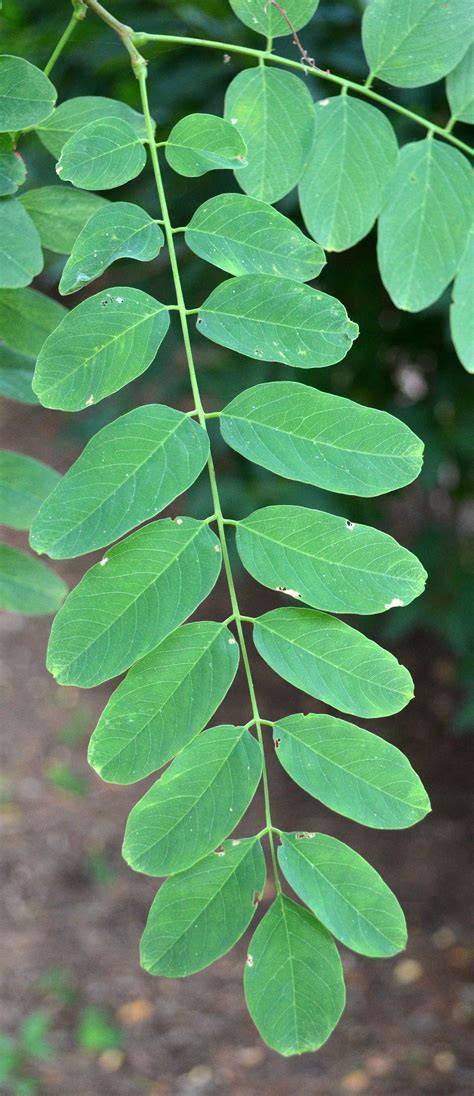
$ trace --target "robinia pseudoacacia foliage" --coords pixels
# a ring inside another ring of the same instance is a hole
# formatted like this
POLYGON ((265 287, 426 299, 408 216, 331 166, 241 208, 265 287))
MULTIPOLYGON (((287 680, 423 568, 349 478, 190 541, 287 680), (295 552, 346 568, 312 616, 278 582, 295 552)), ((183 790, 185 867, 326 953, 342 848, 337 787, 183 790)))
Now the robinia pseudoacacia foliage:
POLYGON ((268 843, 276 895, 250 939, 244 977, 248 1009, 264 1040, 283 1055, 314 1051, 329 1037, 345 1006, 343 972, 335 939, 365 956, 392 956, 406 945, 406 925, 399 902, 375 869, 350 847, 323 833, 281 832, 272 814, 263 741, 272 734, 277 759, 293 780, 327 807, 365 826, 398 830, 420 821, 429 810, 428 796, 404 754, 358 723, 400 712, 413 696, 412 678, 396 658, 338 616, 372 614, 407 605, 422 592, 426 575, 417 558, 387 534, 298 504, 266 506, 238 521, 223 515, 206 422, 216 416, 226 445, 278 476, 334 492, 366 497, 384 494, 414 481, 422 464, 422 442, 397 418, 304 384, 304 370, 337 365, 349 352, 359 330, 340 301, 317 288, 326 252, 346 250, 377 225, 380 275, 395 306, 415 312, 434 303, 452 281, 451 330, 462 365, 474 371, 469 279, 473 258, 470 150, 453 132, 457 121, 474 121, 472 15, 466 0, 369 0, 362 22, 362 41, 370 73, 364 86, 315 67, 298 34, 315 13, 318 0, 230 0, 235 14, 266 41, 262 48, 144 33, 125 27, 96 0, 74 0, 71 20, 43 72, 20 56, 0 57, 0 256, 0 386, 8 398, 72 412, 95 405, 142 374, 153 361, 177 312, 194 406, 188 413, 158 404, 134 407, 98 432, 64 476, 20 453, 2 454, 2 520, 29 531, 33 555, 2 547, 3 606, 29 614, 55 612, 46 662, 57 683, 89 688, 125 673, 102 713, 89 745, 89 762, 104 781, 130 785, 168 766, 130 811, 122 854, 134 870, 165 879, 152 904, 141 943, 141 963, 151 974, 177 978, 200 970, 232 948, 256 915, 267 877, 262 839, 268 843), (178 121, 164 142, 157 142, 148 104, 146 46, 156 40, 187 49, 208 48, 242 60, 242 69, 228 85, 223 116, 193 114, 178 121), (102 19, 121 38, 137 79, 137 110, 109 98, 86 95, 59 103, 48 74, 85 14, 102 19), (257 360, 291 365, 302 379, 245 387, 218 414, 203 407, 195 358, 202 338, 257 360), (98 291, 74 306, 74 296, 122 257, 150 263, 166 247, 176 292, 174 304, 127 286, 98 291), (340 714, 286 714, 273 723, 260 712, 252 675, 247 624, 259 655, 281 678, 340 714), (191 179, 213 170, 233 172, 240 191, 222 192, 197 208, 185 229, 171 226, 162 171, 162 155, 172 171, 191 179), (374 78, 397 88, 421 87, 446 76, 451 118, 443 129, 374 90, 374 78), (175 240, 179 232, 192 252, 224 273, 223 279, 197 310, 185 305, 175 240), (253 579, 274 591, 276 607, 255 619, 241 614, 228 546, 233 531, 240 560, 253 579), (20 134, 32 129, 56 161, 57 185, 25 189, 20 134), (207 469, 214 509, 204 520, 183 516, 153 520, 207 469), (231 686, 241 658, 248 690, 248 722, 206 728, 231 686), (67 256, 59 286, 71 309, 28 287, 43 266, 43 247, 67 256), (67 597, 64 584, 36 555, 63 559, 106 550, 67 597), (156 203, 150 210, 103 195, 144 172, 149 161, 156 186, 156 203), (185 623, 212 590, 223 568, 230 598, 227 620, 185 623), (231 836, 262 783, 265 824, 253 837, 231 836), (273 206, 297 186, 307 235, 273 206), (423 131, 400 150, 390 119, 395 112, 405 115, 423 131), (329 83, 334 95, 314 103, 311 93, 313 75, 329 83), (294 40, 295 59, 278 56, 272 42, 285 34, 294 40))

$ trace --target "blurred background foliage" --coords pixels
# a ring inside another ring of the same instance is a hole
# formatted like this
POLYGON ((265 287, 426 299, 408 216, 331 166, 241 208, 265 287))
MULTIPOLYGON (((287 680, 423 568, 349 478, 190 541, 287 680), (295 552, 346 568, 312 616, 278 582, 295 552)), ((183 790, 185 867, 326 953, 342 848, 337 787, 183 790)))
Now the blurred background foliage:
MULTIPOLYGON (((473 496, 473 385, 455 357, 448 331, 449 290, 433 307, 416 316, 396 311, 385 292, 376 269, 375 232, 346 254, 332 255, 317 284, 342 300, 362 331, 346 361, 332 369, 312 371, 296 379, 392 413, 405 421, 426 443, 425 465, 420 480, 402 492, 379 500, 347 498, 276 478, 227 449, 214 428, 213 436, 225 513, 236 518, 268 503, 296 502, 339 513, 392 532, 419 555, 430 575, 426 595, 401 612, 362 621, 363 630, 387 642, 409 635, 431 650, 433 632, 448 646, 447 676, 460 695, 454 730, 459 733, 474 725, 474 685, 468 683, 474 649, 473 496)), ((197 110, 221 114, 226 85, 246 63, 243 57, 224 61, 219 52, 148 46, 150 99, 160 141, 179 118, 197 110)), ((122 99, 138 109, 137 87, 121 45, 111 31, 89 13, 59 61, 53 75, 60 101, 77 95, 96 94, 122 99)), ((79 448, 102 426, 132 406, 149 401, 167 402, 186 409, 191 406, 186 368, 176 322, 151 369, 142 378, 96 407, 78 415, 58 416, 58 430, 79 448)), ((263 40, 237 22, 226 0, 109 0, 109 10, 136 29, 260 45, 263 40)), ((360 19, 364 4, 355 0, 321 0, 315 20, 301 32, 303 43, 318 65, 363 81, 367 73, 360 42, 360 19)), ((2 17, 2 51, 23 55, 41 67, 45 63, 69 16, 68 0, 48 6, 39 0, 5 0, 2 17)), ((293 369, 250 361, 196 337, 196 351, 201 387, 208 410, 218 409, 244 387, 274 379, 295 379, 293 369)), ((173 224, 185 225, 195 209, 215 192, 238 189, 231 173, 213 173, 191 180, 168 173, 167 187, 173 224)), ((134 284, 167 302, 174 297, 165 257, 148 264, 118 263, 88 293, 113 285, 134 284)), ((179 242, 183 279, 188 306, 197 307, 223 275, 194 256, 179 242)), ((388 94, 443 126, 449 117, 443 82, 413 91, 389 89, 388 94)), ((28 166, 27 187, 57 183, 53 161, 32 134, 21 143, 28 166)), ((150 172, 107 197, 136 201, 153 213, 156 203, 150 172)), ((64 260, 51 254, 37 287, 54 296, 64 260)), ((209 513, 205 479, 191 491, 186 510, 195 514, 209 513)), ((422 138, 422 131, 400 116, 390 114, 401 144, 422 138)), ((295 192, 277 206, 301 223, 295 192)), ((334 92, 312 77, 307 84, 316 100, 334 92)), ((278 52, 295 57, 292 40, 279 38, 275 44, 278 52)))

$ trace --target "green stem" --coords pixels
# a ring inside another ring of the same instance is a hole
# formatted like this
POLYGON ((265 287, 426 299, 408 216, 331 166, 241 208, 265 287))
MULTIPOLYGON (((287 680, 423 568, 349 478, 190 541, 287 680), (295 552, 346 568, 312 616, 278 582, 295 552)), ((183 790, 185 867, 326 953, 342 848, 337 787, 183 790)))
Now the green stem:
POLYGON ((147 64, 139 52, 134 42, 134 32, 131 27, 123 23, 114 16, 97 0, 84 0, 85 4, 118 35, 129 54, 133 68, 138 72, 142 65, 147 64))
POLYGON ((78 15, 74 12, 62 35, 59 40, 43 70, 45 75, 49 76, 55 64, 66 45, 76 26, 78 21, 78 15))
POLYGON ((421 116, 373 90, 368 84, 363 85, 314 66, 309 67, 300 62, 282 57, 267 51, 223 42, 179 36, 154 34, 142 33, 133 33, 132 41, 138 48, 153 41, 186 47, 195 47, 211 49, 229 54, 233 53, 259 61, 267 61, 296 70, 308 76, 310 75, 345 88, 403 116, 449 142, 470 156, 474 156, 474 149, 454 136, 445 128, 430 122, 421 116))
MULTIPOLYGON (((145 61, 140 65, 134 65, 139 83, 142 107, 147 130, 150 154, 166 237, 190 380, 195 406, 201 427, 207 432, 206 417, 203 407, 195 367, 188 323, 188 311, 185 304, 174 242, 174 238, 156 145, 154 139, 154 130, 149 107, 146 81, 147 77, 145 61)), ((242 623, 225 534, 225 528, 212 453, 208 460, 208 470, 212 497, 230 601, 240 644, 252 712, 262 756, 262 780, 264 796, 265 816, 277 891, 281 890, 275 846, 273 838, 268 782, 260 717, 242 623)))

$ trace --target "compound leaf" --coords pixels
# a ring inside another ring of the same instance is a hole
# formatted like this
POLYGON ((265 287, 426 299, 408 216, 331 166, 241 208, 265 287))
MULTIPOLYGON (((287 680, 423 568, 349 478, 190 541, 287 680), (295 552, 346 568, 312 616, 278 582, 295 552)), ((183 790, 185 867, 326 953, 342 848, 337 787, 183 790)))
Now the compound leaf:
POLYGON ((278 851, 278 859, 284 875, 291 887, 336 938, 356 952, 373 957, 386 957, 394 955, 406 946, 407 935, 405 919, 397 899, 374 868, 356 852, 342 842, 328 835, 317 833, 283 833, 278 851))
POLYGON ((0 199, 0 287, 12 289, 22 288, 29 285, 33 279, 43 269, 43 257, 39 236, 34 223, 16 198, 7 197, 0 199))
POLYGON ((185 870, 200 860, 228 836, 249 806, 261 776, 262 756, 258 743, 244 727, 216 726, 202 733, 184 749, 132 810, 127 821, 123 850, 124 859, 135 870, 151 875, 161 876, 185 870))
POLYGON ((462 59, 453 71, 449 73, 446 83, 446 90, 448 100, 454 120, 474 124, 474 44, 472 44, 464 55, 462 59))
POLYGON ((328 704, 350 714, 373 718, 393 714, 406 706, 413 696, 413 682, 407 669, 398 663, 395 657, 368 638, 338 619, 312 609, 296 608, 280 609, 269 611, 254 622, 254 641, 257 649, 269 666, 295 687, 328 704))
POLYGON ((225 842, 220 849, 211 853, 193 867, 170 878, 162 885, 151 906, 145 930, 140 943, 141 966, 151 974, 170 977, 182 977, 203 969, 231 949, 244 933, 255 913, 258 900, 264 888, 266 875, 265 859, 259 841, 253 838, 225 842))
POLYGON ((436 82, 452 70, 464 55, 467 45, 472 39, 472 14, 465 0, 371 0, 365 10, 362 23, 362 38, 364 51, 372 74, 396 87, 418 87, 436 82))
MULTIPOLYGON (((287 35, 291 33, 288 22, 276 8, 270 4, 262 4, 261 0, 230 0, 230 5, 241 22, 256 32, 270 38, 287 35)), ((316 11, 320 0, 285 0, 285 11, 295 30, 299 30, 308 23, 316 11)))
POLYGON ((42 462, 20 453, 6 450, 0 450, 0 522, 12 528, 23 530, 28 530, 42 502, 55 487, 61 478, 59 473, 42 462))
POLYGON ((23 58, 9 55, 1 55, 0 60, 0 132, 12 132, 34 126, 48 118, 53 111, 57 93, 52 83, 39 69, 23 58))
POLYGON ((118 390, 144 372, 153 360, 169 326, 169 313, 161 303, 142 291, 126 287, 116 287, 110 290, 105 290, 82 302, 64 316, 63 320, 46 341, 39 355, 32 387, 44 406, 71 411, 89 406, 118 390))
POLYGON ((79 191, 67 186, 53 185, 29 190, 20 195, 20 201, 29 214, 37 229, 43 247, 60 254, 69 254, 79 233, 92 214, 108 204, 106 199, 100 196, 79 191))
POLYGON ((383 284, 397 307, 416 313, 436 301, 455 274, 465 247, 472 217, 472 178, 469 164, 460 152, 437 141, 428 138, 405 146, 401 151, 398 166, 388 188, 386 204, 379 219, 378 260, 383 284))
POLYGON ((136 408, 109 424, 95 435, 43 505, 36 517, 31 532, 30 542, 35 551, 48 554, 54 558, 70 558, 103 547, 161 511, 193 483, 203 468, 209 453, 209 443, 206 431, 180 411, 162 405, 147 405, 136 408))
POLYGON ((249 274, 227 280, 217 286, 200 308, 197 324, 199 331, 211 340, 257 360, 278 362, 305 369, 327 366, 339 361, 345 357, 358 333, 358 326, 349 320, 344 306, 335 298, 294 280, 266 275, 253 275, 249 274))
POLYGON ((262 1037, 269 1046, 285 1056, 317 1050, 326 1041, 339 1020, 345 1005, 345 991, 341 961, 332 937, 313 915, 284 895, 279 895, 258 926, 250 942, 244 977, 245 997, 250 1014, 262 1037))
POLYGON ((385 412, 358 405, 346 399, 313 389, 297 382, 280 381, 255 386, 242 392, 221 411, 220 422, 222 435, 230 446, 250 460, 284 477, 339 492, 371 497, 401 487, 415 479, 422 466, 423 444, 406 425, 385 412))
POLYGON ((165 519, 146 526, 110 549, 108 555, 90 569, 69 596, 53 624, 49 643, 47 666, 59 683, 90 687, 120 674, 145 655, 189 616, 213 588, 220 570, 221 557, 216 548, 218 541, 206 523, 188 518, 165 519))
POLYGON ((120 258, 131 258, 142 261, 151 260, 159 254, 164 242, 162 230, 143 209, 131 203, 115 202, 93 212, 73 242, 72 252, 65 266, 59 286, 59 291, 64 295, 72 293, 83 287, 101 274, 115 261, 120 258))
POLYGON ((124 103, 107 97, 87 96, 81 96, 66 101, 58 106, 46 123, 36 129, 42 143, 51 154, 58 160, 61 155, 62 149, 71 136, 84 127, 94 121, 100 121, 105 118, 122 120, 132 127, 138 139, 144 142, 147 138, 146 124, 143 116, 124 103))
POLYGON ((474 318, 473 299, 474 277, 474 230, 471 229, 467 245, 460 264, 453 287, 453 293, 450 311, 450 323, 451 333, 456 352, 464 368, 470 373, 474 373, 474 318))
POLYGON ((378 829, 400 829, 412 826, 422 819, 430 811, 430 802, 422 783, 405 756, 394 746, 379 737, 344 720, 329 715, 299 714, 280 719, 274 726, 274 739, 278 760, 296 783, 331 809, 361 824, 378 829))
POLYGON ((37 405, 38 401, 32 390, 32 381, 35 364, 34 358, 17 352, 0 343, 0 395, 9 399, 26 404, 37 405))
POLYGON ((127 784, 143 778, 163 766, 194 738, 209 721, 224 698, 235 676, 239 659, 238 645, 224 623, 201 621, 177 628, 143 659, 134 665, 112 695, 101 716, 90 742, 88 760, 104 781, 127 784))
POLYGON ((222 194, 210 199, 196 210, 186 230, 185 239, 191 250, 205 260, 233 275, 250 274, 268 274, 291 278, 300 281, 309 281, 317 277, 325 263, 324 252, 320 246, 307 238, 289 219, 264 202, 254 198, 238 194, 222 194))
POLYGON ((29 288, 15 290, 0 290, 0 337, 10 349, 24 355, 36 357, 48 335, 55 329, 67 314, 65 307, 43 294, 29 288))
POLYGON ((353 523, 328 513, 297 506, 270 506, 258 510, 237 524, 236 538, 238 552, 245 569, 259 582, 290 597, 299 599, 318 609, 339 613, 375 613, 400 605, 408 604, 423 591, 426 573, 417 558, 386 534, 370 527, 353 523))
POLYGON ((15 193, 20 186, 24 183, 26 176, 26 166, 21 156, 14 148, 13 141, 9 134, 0 135, 0 195, 10 195, 15 193))
POLYGON ((55 573, 37 559, 18 549, 5 544, 0 544, 0 609, 7 610, 29 615, 40 615, 54 613, 60 606, 67 592, 67 586, 55 573))
POLYGON ((395 168, 398 155, 398 146, 392 126, 379 109, 346 95, 340 95, 334 98, 321 100, 315 104, 315 133, 312 151, 299 184, 299 194, 302 213, 307 229, 327 250, 340 251, 352 246, 370 231, 383 205, 385 188, 395 168))
POLYGON ((247 146, 247 168, 236 176, 238 183, 247 194, 273 204, 290 192, 299 181, 311 149, 314 130, 314 114, 312 101, 308 89, 297 76, 264 66, 259 67, 239 73, 228 87, 225 100, 225 115, 230 122, 237 127, 247 146))
POLYGON ((56 170, 63 180, 69 180, 77 187, 88 190, 104 190, 120 186, 134 178, 141 172, 146 162, 146 151, 131 125, 122 119, 108 117, 90 123, 72 135, 63 147, 56 170))
POLYGON ((240 170, 247 166, 245 142, 237 128, 221 117, 207 114, 193 114, 181 119, 173 128, 166 143, 165 152, 167 162, 174 171, 186 177, 198 177, 211 170, 224 169, 240 170))

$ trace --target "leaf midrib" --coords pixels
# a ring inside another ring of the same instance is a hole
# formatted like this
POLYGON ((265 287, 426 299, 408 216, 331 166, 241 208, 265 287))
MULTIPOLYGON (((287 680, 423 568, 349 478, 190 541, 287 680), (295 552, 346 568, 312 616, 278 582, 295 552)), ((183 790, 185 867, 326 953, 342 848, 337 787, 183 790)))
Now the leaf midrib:
MULTIPOLYGON (((269 535, 244 524, 247 519, 243 519, 240 525, 246 532, 266 540, 282 548, 286 551, 301 555, 318 562, 356 572, 363 575, 368 575, 378 578, 391 578, 392 576, 387 572, 372 571, 368 568, 349 564, 343 561, 337 561, 334 565, 334 561, 329 558, 315 554, 302 548, 296 548, 281 541, 275 540, 269 535)), ((410 581, 414 585, 413 581, 403 576, 397 576, 396 581, 409 583, 410 581)), ((384 536, 380 533, 381 538, 384 536)))
MULTIPOLYGON (((315 653, 296 641, 288 638, 276 630, 272 628, 266 623, 264 624, 257 618, 255 624, 260 626, 264 632, 265 629, 280 640, 296 648, 317 661, 319 660, 338 672, 354 678, 358 682, 365 682, 367 685, 367 678, 360 677, 352 671, 331 662, 330 660, 319 653, 315 653)), ((389 685, 380 685, 376 682, 370 679, 368 683, 372 687, 392 693, 398 697, 405 697, 406 693, 400 690, 394 688, 389 685)), ((371 642, 367 638, 361 634, 361 638, 367 643, 371 642)), ((397 667, 401 668, 398 662, 397 667)), ((386 655, 388 652, 382 652, 386 655)))
MULTIPOLYGON (((410 803, 406 800, 394 795, 393 793, 370 782, 366 779, 354 773, 347 767, 345 767, 326 755, 319 752, 305 741, 299 738, 286 728, 280 725, 279 730, 283 731, 290 739, 290 741, 307 750, 310 754, 314 754, 320 764, 320 759, 342 772, 351 779, 366 786, 381 795, 415 811, 421 811, 422 808, 410 803)), ((365 763, 373 760, 377 760, 377 758, 364 758, 365 763)))
MULTIPOLYGON (((292 842, 287 843, 297 856, 299 855, 312 870, 317 875, 333 890, 344 905, 357 914, 357 917, 366 923, 370 929, 380 935, 388 944, 393 945, 393 941, 374 922, 370 921, 366 914, 359 909, 354 905, 350 901, 340 889, 336 885, 312 860, 304 854, 304 850, 296 849, 292 842)), ((302 846, 305 843, 301 842, 302 846)))
MULTIPOLYGON (((246 313, 227 312, 223 309, 210 308, 206 302, 201 307, 200 316, 215 316, 227 319, 241 321, 249 324, 273 328, 280 328, 284 331, 294 336, 295 331, 313 335, 344 337, 344 329, 336 327, 311 327, 303 323, 291 325, 275 319, 268 319, 264 316, 256 318, 246 313)), ((340 318, 347 325, 347 335, 352 323, 341 311, 340 318)), ((319 293, 319 299, 314 298, 314 304, 319 306, 321 297, 329 297, 328 294, 319 293)), ((278 281, 287 281, 294 285, 295 279, 287 279, 278 277, 278 281)), ((297 282, 299 289, 309 288, 303 283, 297 282)), ((310 295, 301 293, 301 297, 306 296, 309 302, 310 295)), ((262 277, 273 277, 270 275, 258 275, 262 277)), ((251 277, 254 275, 242 275, 241 277, 251 277)))
MULTIPOLYGON (((106 765, 110 765, 111 761, 117 761, 126 750, 130 748, 131 743, 136 741, 156 718, 158 713, 162 712, 164 707, 170 703, 181 688, 184 682, 195 672, 203 658, 207 655, 214 644, 227 629, 226 624, 222 622, 219 632, 215 633, 206 646, 202 648, 196 661, 189 667, 184 676, 178 680, 159 708, 156 708, 153 713, 146 721, 142 723, 137 731, 128 742, 104 762, 101 769, 105 769, 106 765)), ((112 717, 103 722, 106 729, 110 734, 110 725, 112 722, 112 717)), ((104 717, 106 714, 106 709, 104 709, 104 717)), ((201 732, 197 731, 195 737, 201 732)))
MULTIPOLYGON (((78 372, 88 366, 90 362, 96 360, 103 352, 120 339, 140 327, 140 325, 154 319, 162 313, 169 315, 166 308, 157 301, 158 308, 144 316, 142 316, 134 323, 127 327, 122 329, 118 334, 114 335, 98 348, 86 357, 81 359, 79 363, 64 376, 59 378, 55 383, 47 385, 47 391, 48 395, 55 391, 69 381, 78 372)), ((37 364, 38 368, 41 355, 45 353, 46 361, 49 366, 51 365, 51 358, 48 359, 46 343, 50 336, 49 336, 41 349, 37 364)), ((57 335, 60 327, 56 327, 51 333, 51 335, 57 335)), ((59 326, 65 322, 68 316, 64 316, 59 326)))
MULTIPOLYGON (((68 539, 87 522, 121 490, 125 484, 132 483, 147 464, 155 458, 157 453, 169 440, 184 423, 188 421, 183 414, 183 418, 178 421, 159 444, 137 465, 127 478, 122 480, 117 487, 112 490, 105 496, 100 501, 93 509, 89 510, 85 517, 79 521, 65 533, 55 540, 53 544, 49 543, 47 547, 38 547, 38 542, 36 542, 36 551, 46 551, 48 547, 56 549, 59 544, 68 539)), ((68 473, 57 486, 53 494, 61 489, 67 478, 68 473)), ((100 473, 98 467, 93 471, 100 473)), ((34 538, 32 535, 31 541, 32 547, 34 538)), ((90 469, 83 469, 86 471, 90 473, 90 469)), ((82 475, 80 472, 75 475, 82 475)), ((126 438, 121 441, 127 441, 126 438)))
POLYGON ((245 851, 244 855, 235 867, 233 867, 220 888, 216 890, 200 909, 198 915, 189 922, 186 928, 181 931, 174 939, 172 943, 159 956, 158 960, 153 963, 153 967, 163 960, 190 931, 198 920, 205 914, 209 907, 224 890, 245 862, 249 856, 252 856, 257 844, 257 839, 254 839, 251 845, 245 851))
MULTIPOLYGON (((209 782, 193 801, 192 806, 186 808, 185 812, 176 821, 148 846, 145 852, 141 852, 136 862, 137 865, 142 862, 144 856, 148 858, 165 839, 169 840, 170 835, 181 827, 191 812, 196 810, 220 777, 226 766, 230 766, 235 753, 240 746, 244 744, 244 736, 249 733, 243 728, 242 733, 231 741, 231 746, 227 753, 219 759, 219 767, 215 769, 209 782)), ((158 785, 162 780, 166 792, 176 782, 187 777, 190 769, 173 774, 169 768, 159 780, 158 785)), ((156 810, 156 803, 152 802, 142 806, 141 810, 136 809, 138 819, 143 811, 156 810)), ((200 765, 206 764, 203 758, 200 765)), ((174 871, 186 870, 185 867, 174 871)), ((139 802, 137 808, 141 807, 139 802)))
POLYGON ((266 430, 273 430, 279 434, 283 434, 285 437, 296 438, 304 443, 313 444, 315 440, 319 447, 325 447, 340 453, 355 454, 368 457, 377 460, 383 459, 393 461, 400 461, 404 462, 417 459, 415 454, 405 454, 401 455, 395 454, 376 453, 359 449, 345 449, 342 447, 318 438, 311 438, 291 430, 286 430, 280 427, 241 415, 222 411, 220 417, 223 419, 233 420, 249 424, 254 427, 260 427, 266 430))
MULTIPOLYGON (((134 599, 128 603, 122 611, 116 616, 110 624, 99 633, 72 659, 68 662, 57 666, 55 672, 63 674, 64 670, 69 669, 79 660, 83 659, 86 653, 93 646, 116 625, 119 620, 128 613, 132 605, 136 604, 165 573, 172 566, 179 560, 182 555, 196 539, 203 530, 208 528, 204 521, 199 527, 180 549, 170 560, 167 564, 164 570, 155 575, 147 585, 142 588, 134 599)), ((78 585, 73 592, 79 589, 78 585)), ((100 563, 95 566, 100 566, 100 563)))

